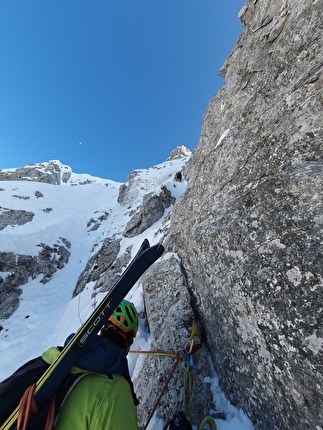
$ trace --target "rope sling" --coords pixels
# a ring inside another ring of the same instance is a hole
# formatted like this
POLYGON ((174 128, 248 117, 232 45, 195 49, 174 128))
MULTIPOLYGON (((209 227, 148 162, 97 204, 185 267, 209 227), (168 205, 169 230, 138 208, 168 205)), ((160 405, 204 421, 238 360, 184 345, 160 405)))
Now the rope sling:
MULTIPOLYGON (((183 390, 184 390, 183 397, 183 412, 192 425, 193 413, 193 408, 194 400, 192 392, 193 392, 193 377, 192 372, 194 368, 194 353, 199 350, 202 346, 201 344, 195 344, 194 342, 197 326, 194 322, 189 339, 188 344, 183 348, 177 352, 171 351, 163 351, 159 350, 151 351, 129 351, 129 353, 166 357, 173 357, 175 360, 170 372, 162 389, 149 415, 143 430, 147 430, 149 424, 159 404, 180 361, 183 362, 184 371, 183 390)), ((210 416, 206 416, 200 423, 197 430, 203 430, 207 424, 210 430, 216 430, 217 428, 214 418, 210 416)), ((164 426, 163 430, 167 430, 171 422, 171 418, 164 426)))

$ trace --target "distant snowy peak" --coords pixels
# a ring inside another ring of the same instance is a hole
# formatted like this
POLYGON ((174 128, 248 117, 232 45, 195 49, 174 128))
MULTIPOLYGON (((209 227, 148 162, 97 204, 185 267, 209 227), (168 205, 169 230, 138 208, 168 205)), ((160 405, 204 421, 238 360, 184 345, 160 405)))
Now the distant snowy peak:
POLYGON ((67 182, 71 175, 71 169, 67 166, 63 166, 58 160, 55 160, 42 163, 35 163, 29 164, 24 167, 15 168, 9 169, 4 169, 0 171, 0 180, 3 181, 7 180, 14 181, 32 181, 52 184, 57 185, 61 184, 61 182, 67 182))
POLYGON ((176 147, 171 153, 167 161, 169 161, 185 157, 189 157, 191 155, 191 151, 183 145, 176 147))
POLYGON ((62 164, 59 160, 51 160, 47 162, 29 164, 24 167, 0 170, 0 181, 31 181, 44 183, 48 183, 54 185, 82 185, 94 183, 101 183, 108 185, 115 182, 95 177, 88 174, 79 174, 73 173, 70 167, 62 164))

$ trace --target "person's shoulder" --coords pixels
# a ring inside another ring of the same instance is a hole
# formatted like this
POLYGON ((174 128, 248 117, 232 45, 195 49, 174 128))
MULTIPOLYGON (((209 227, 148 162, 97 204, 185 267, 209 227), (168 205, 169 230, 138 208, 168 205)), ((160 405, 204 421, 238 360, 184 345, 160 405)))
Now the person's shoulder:
POLYGON ((129 392, 129 384, 123 376, 115 374, 109 376, 105 374, 89 373, 83 376, 74 387, 67 400, 70 402, 76 403, 85 407, 90 407, 90 405, 101 404, 101 402, 108 402, 124 396, 129 392))
POLYGON ((86 377, 81 382, 85 385, 92 387, 95 389, 99 390, 103 387, 107 389, 110 389, 117 386, 118 388, 129 385, 124 376, 117 374, 112 374, 110 375, 98 373, 88 373, 86 377))
POLYGON ((82 398, 82 403, 96 405, 100 409, 103 405, 116 404, 122 405, 126 403, 128 405, 133 404, 133 401, 129 384, 123 376, 116 374, 109 375, 103 374, 90 373, 77 384, 74 391, 74 398, 78 399, 77 404, 82 398))
POLYGON ((120 387, 127 386, 129 385, 124 376, 117 374, 113 374, 109 375, 105 374, 100 374, 92 373, 94 374, 89 374, 93 376, 92 377, 93 384, 102 384, 112 386, 116 386, 120 387))
POLYGON ((106 375, 100 374, 96 374, 92 378, 93 389, 95 389, 99 392, 109 394, 109 396, 117 397, 126 395, 131 393, 130 387, 128 382, 124 376, 118 374, 106 375))

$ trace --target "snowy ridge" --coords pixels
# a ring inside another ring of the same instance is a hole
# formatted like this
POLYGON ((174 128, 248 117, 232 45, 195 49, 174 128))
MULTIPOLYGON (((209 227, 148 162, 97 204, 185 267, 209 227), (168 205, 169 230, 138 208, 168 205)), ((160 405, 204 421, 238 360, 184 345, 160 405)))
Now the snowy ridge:
POLYGON ((173 196, 177 199, 182 194, 187 182, 177 183, 175 188, 174 186, 174 175, 177 171, 181 170, 190 157, 183 158, 169 161, 159 164, 147 169, 135 170, 129 176, 128 182, 124 185, 127 189, 127 195, 126 199, 123 203, 123 205, 131 204, 132 208, 139 204, 140 204, 144 196, 149 193, 153 193, 158 194, 162 186, 166 186, 171 191, 173 196))
MULTIPOLYGON (((26 360, 40 354, 43 350, 52 345, 53 340, 51 335, 61 343, 71 330, 75 330, 80 324, 78 313, 70 316, 65 333, 59 326, 59 317, 69 305, 76 282, 90 257, 97 252, 104 238, 119 234, 122 238, 120 254, 131 245, 133 254, 141 243, 143 237, 147 237, 153 244, 158 241, 154 233, 161 227, 162 219, 142 235, 134 238, 124 238, 121 233, 129 219, 129 208, 121 205, 117 202, 119 190, 121 184, 88 175, 80 175, 72 173, 70 168, 55 160, 54 165, 60 167, 61 177, 67 172, 71 173, 69 180, 58 185, 27 180, 12 181, 8 180, 0 182, 1 207, 13 211, 27 211, 34 215, 32 220, 21 225, 8 225, 0 231, 0 252, 12 252, 17 255, 24 254, 33 256, 38 254, 41 243, 51 246, 64 239, 71 243, 69 261, 63 269, 57 271, 46 285, 41 285, 38 279, 33 279, 21 287, 20 306, 8 320, 1 320, 0 343, 1 350, 8 352, 1 357, 0 379, 4 378, 26 360), (106 218, 99 222, 97 230, 91 230, 91 221, 103 218, 101 214, 106 214, 106 218), (37 340, 33 335, 33 331, 37 326, 37 340), (81 184, 88 179, 89 183, 79 186, 72 185, 81 184), (71 322, 75 317, 76 323, 71 322)), ((147 192, 155 192, 165 183, 172 187, 176 197, 185 191, 185 181, 175 188, 173 183, 174 169, 182 168, 187 160, 169 161, 150 169, 140 171, 136 180, 131 185, 131 194, 137 197, 137 202, 141 201, 147 192), (147 178, 141 184, 140 178, 147 178)), ((43 173, 53 162, 32 166, 43 173)), ((91 311, 93 304, 90 300, 90 307, 84 310, 86 318, 91 311)), ((76 301, 83 300, 85 292, 76 301)), ((16 174, 15 169, 8 169, 11 173, 16 174)), ((2 277, 7 275, 2 271, 2 277)))

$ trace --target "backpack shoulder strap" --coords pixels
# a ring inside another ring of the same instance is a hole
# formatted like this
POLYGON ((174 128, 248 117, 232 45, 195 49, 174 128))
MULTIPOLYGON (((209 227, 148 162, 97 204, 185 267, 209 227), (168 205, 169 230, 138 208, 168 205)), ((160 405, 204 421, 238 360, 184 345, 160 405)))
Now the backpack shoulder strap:
POLYGON ((67 398, 78 382, 82 381, 81 380, 92 372, 84 372, 86 373, 74 374, 69 374, 60 385, 56 391, 55 396, 56 401, 55 404, 55 415, 57 418, 57 416, 64 404, 67 398))

